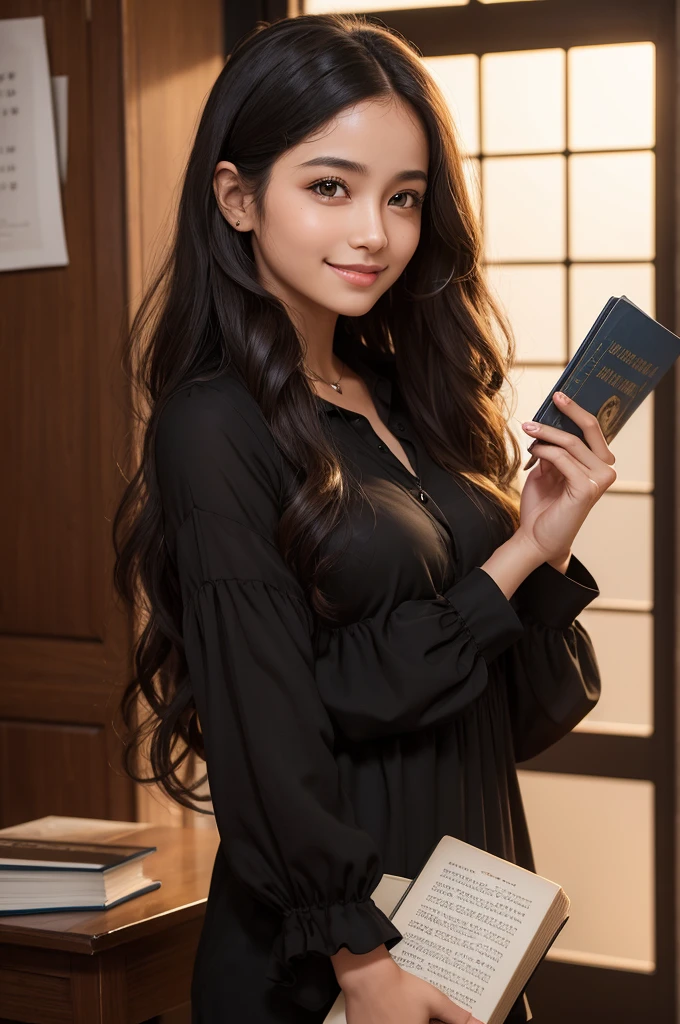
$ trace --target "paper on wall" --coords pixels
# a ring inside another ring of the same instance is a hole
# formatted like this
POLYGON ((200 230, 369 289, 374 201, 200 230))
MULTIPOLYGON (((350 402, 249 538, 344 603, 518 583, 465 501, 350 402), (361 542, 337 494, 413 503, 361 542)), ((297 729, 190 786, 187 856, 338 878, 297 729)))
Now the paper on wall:
POLYGON ((53 99, 53 88, 50 76, 43 16, 0 20, 0 270, 9 270, 68 265, 62 209, 53 99))

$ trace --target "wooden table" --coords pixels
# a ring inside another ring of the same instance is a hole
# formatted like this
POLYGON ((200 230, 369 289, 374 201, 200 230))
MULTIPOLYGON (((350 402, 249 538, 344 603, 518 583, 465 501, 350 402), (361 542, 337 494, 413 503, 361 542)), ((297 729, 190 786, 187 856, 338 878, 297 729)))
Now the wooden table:
POLYGON ((0 1018, 39 1024, 137 1024, 189 1001, 193 964, 219 838, 216 830, 154 826, 129 833, 126 841, 139 845, 155 845, 159 848, 145 860, 145 874, 163 882, 160 888, 103 912, 64 912, 0 917, 0 1018))

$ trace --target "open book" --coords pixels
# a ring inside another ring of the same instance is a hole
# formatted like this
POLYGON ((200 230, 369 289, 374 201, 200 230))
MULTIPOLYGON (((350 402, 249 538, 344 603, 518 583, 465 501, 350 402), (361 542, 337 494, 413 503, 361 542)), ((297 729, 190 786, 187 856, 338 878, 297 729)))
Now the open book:
MULTIPOLYGON (((378 907, 393 921, 403 937, 389 952, 399 966, 434 985, 484 1024, 501 1024, 569 917, 570 900, 560 885, 455 838, 443 836, 414 880, 385 874, 371 896, 378 907)), ((346 1024, 344 993, 340 993, 323 1024, 346 1024)))

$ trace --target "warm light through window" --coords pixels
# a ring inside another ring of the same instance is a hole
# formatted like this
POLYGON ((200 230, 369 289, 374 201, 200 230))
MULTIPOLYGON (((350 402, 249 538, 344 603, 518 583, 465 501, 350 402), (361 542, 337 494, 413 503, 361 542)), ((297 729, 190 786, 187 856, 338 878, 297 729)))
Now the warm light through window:
POLYGON ((616 148, 651 147, 655 142, 654 98, 655 47, 649 42, 601 46, 575 47, 569 51, 568 67, 569 81, 569 148, 573 150, 598 150, 616 148))
POLYGON ((485 257, 494 261, 515 260, 563 260, 566 255, 565 210, 564 201, 566 160, 562 155, 518 157, 489 157, 482 161, 482 185, 485 239, 485 257))
POLYGON ((570 255, 572 259, 620 259, 645 260, 654 258, 654 154, 649 151, 623 153, 575 155, 569 159, 570 215, 570 255))
POLYGON ((561 49, 486 54, 481 58, 483 149, 485 153, 513 153, 563 150, 565 146, 565 51, 561 49))
POLYGON ((479 92, 478 88, 479 58, 475 55, 427 56, 424 61, 446 98, 463 152, 469 154, 478 154, 480 150, 479 121, 479 92))
MULTIPOLYGON (((440 7, 454 7, 467 5, 469 0, 415 0, 352 0, 304 0, 303 8, 304 14, 341 13, 364 13, 391 10, 403 10, 440 7)), ((495 2, 507 2, 507 0, 495 0, 495 2)))

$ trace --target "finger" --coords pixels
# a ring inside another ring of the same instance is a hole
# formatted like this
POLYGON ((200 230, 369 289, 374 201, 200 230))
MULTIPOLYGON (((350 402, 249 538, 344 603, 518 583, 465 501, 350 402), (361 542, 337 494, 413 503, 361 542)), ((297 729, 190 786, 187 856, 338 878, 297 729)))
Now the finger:
MULTIPOLYGON (((464 1015, 463 1017, 456 1017, 454 1024, 482 1024, 484 1023, 477 1018, 472 1016, 471 1012, 466 1011, 462 1011, 464 1015)), ((438 1017, 429 1019, 436 1024, 446 1024, 446 1021, 442 1020, 443 1019, 438 1017)), ((457 1010, 461 1009, 456 1005, 457 1010)))
POLYGON ((613 482, 616 478, 616 472, 612 467, 604 465, 601 461, 597 470, 592 470, 586 467, 565 449, 557 445, 547 445, 539 442, 536 449, 536 453, 539 459, 547 461, 559 471, 572 486, 577 494, 597 499, 613 482))
MULTIPOLYGON (((464 1019, 460 1018, 463 1024, 482 1024, 484 1023, 467 1011, 464 1011, 466 1015, 464 1019)), ((445 1024, 447 1023, 440 1018, 430 1018, 430 1024, 445 1024)), ((459 1024, 457 1017, 455 1024, 459 1024)))
POLYGON ((435 1020, 440 1020, 446 1024, 475 1024, 476 1019, 472 1015, 470 1011, 460 1006, 443 993, 440 993, 441 999, 437 999, 431 1009, 435 1020))
POLYGON ((553 400, 558 409, 566 414, 580 427, 591 450, 608 465, 613 465, 615 460, 613 454, 609 448, 605 439, 599 422, 596 416, 586 410, 575 401, 567 396, 561 397, 562 392, 554 392, 553 400))
POLYGON ((534 438, 547 441, 560 446, 567 450, 590 470, 596 470, 603 460, 599 458, 597 454, 590 449, 583 439, 568 431, 545 424, 529 423, 522 424, 523 429, 534 438))

